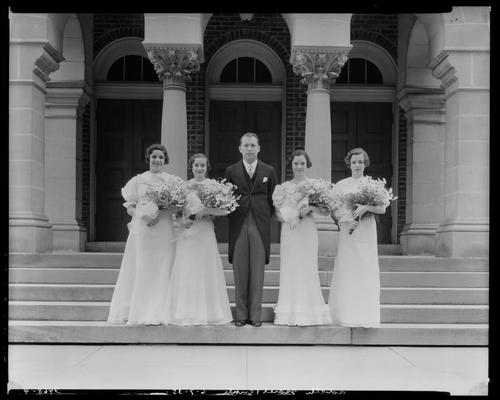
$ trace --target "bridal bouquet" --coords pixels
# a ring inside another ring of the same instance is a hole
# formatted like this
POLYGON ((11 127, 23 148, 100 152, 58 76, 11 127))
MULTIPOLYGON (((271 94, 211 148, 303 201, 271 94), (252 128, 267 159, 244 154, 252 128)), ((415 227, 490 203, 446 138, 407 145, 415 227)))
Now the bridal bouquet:
POLYGON ((328 208, 330 211, 333 206, 333 198, 331 193, 334 186, 332 183, 323 179, 310 179, 305 182, 299 185, 298 188, 299 192, 305 197, 303 198, 308 200, 306 205, 328 208))
MULTIPOLYGON (((343 207, 353 212, 356 208, 356 204, 376 206, 388 206, 391 200, 392 201, 398 198, 392 194, 392 188, 386 188, 386 179, 374 179, 369 176, 364 176, 358 180, 358 189, 357 191, 345 193, 335 200, 335 202, 337 207, 343 207)), ((352 234, 354 230, 352 227, 348 234, 352 234)), ((359 216, 357 220, 359 221, 359 216)))
POLYGON ((224 179, 219 181, 214 179, 207 179, 201 184, 196 185, 197 195, 204 207, 204 213, 212 215, 226 215, 232 212, 239 206, 237 202, 240 196, 236 196, 234 192, 237 187, 224 179))
MULTIPOLYGON (((150 208, 153 214, 155 210, 157 215, 158 210, 166 209, 173 207, 183 208, 185 206, 188 193, 188 188, 185 181, 178 177, 173 177, 166 182, 151 184, 149 189, 146 193, 146 197, 152 204, 150 208)), ((155 219, 155 214, 150 216, 155 219)))

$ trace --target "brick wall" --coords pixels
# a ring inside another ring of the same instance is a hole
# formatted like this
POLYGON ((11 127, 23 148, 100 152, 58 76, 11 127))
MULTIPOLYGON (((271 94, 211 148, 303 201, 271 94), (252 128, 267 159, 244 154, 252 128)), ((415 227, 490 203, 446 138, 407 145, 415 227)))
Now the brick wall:
POLYGON ((351 40, 367 40, 375 43, 386 49, 393 58, 395 63, 397 63, 397 45, 398 29, 397 14, 353 14, 351 21, 351 40))
MULTIPOLYGON (((82 116, 82 214, 81 218, 84 226, 88 228, 90 225, 90 192, 91 194, 90 185, 90 140, 90 102, 85 106, 85 110, 82 116)), ((89 234, 89 230, 87 230, 87 235, 89 234)))
POLYGON ((114 14, 98 13, 94 15, 94 58, 105 45, 119 38, 130 36, 144 38, 144 14, 122 14, 118 13, 114 14))
POLYGON ((398 216, 397 233, 397 241, 400 242, 400 234, 405 224, 406 200, 407 164, 407 122, 404 110, 400 106, 399 111, 399 128, 398 157, 398 190, 397 194, 398 198, 398 208, 397 212, 398 216))

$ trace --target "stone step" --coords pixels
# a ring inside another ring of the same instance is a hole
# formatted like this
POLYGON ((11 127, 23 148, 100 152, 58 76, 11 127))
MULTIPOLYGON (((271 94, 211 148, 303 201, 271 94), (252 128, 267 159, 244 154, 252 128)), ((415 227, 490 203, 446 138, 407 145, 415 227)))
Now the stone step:
MULTIPOLYGON (((9 283, 47 283, 102 284, 115 284, 119 273, 119 269, 101 268, 19 268, 9 268, 9 283)), ((386 287, 399 287, 403 286, 412 287, 488 287, 489 272, 409 272, 397 271, 385 272, 380 272, 381 286, 386 287)), ((277 286, 279 282, 279 270, 266 270, 264 284, 270 286, 277 286)), ((321 286, 329 286, 333 273, 326 271, 319 271, 321 286)), ((232 285, 234 281, 233 270, 224 270, 227 285, 232 285)))
MULTIPOLYGON (((109 269, 120 268, 123 253, 96 253, 74 252, 62 252, 46 254, 27 254, 17 253, 9 254, 9 264, 10 268, 20 267, 25 268, 102 268, 109 269)), ((463 272, 489 272, 489 258, 439 258, 431 256, 379 256, 379 263, 381 271, 403 271, 444 272, 452 271, 463 272)), ((319 256, 318 265, 319 270, 331 271, 334 265, 334 257, 319 256)), ((280 270, 280 255, 271 255, 270 262, 265 268, 269 270, 280 270)), ((228 262, 226 254, 222 254, 224 269, 231 270, 232 266, 228 262)))
MULTIPOLYGON (((84 249, 88 252, 118 252, 123 253, 125 246, 125 242, 87 242, 84 249)), ((399 244, 378 244, 378 250, 379 254, 394 255, 402 255, 402 246, 399 244)), ((271 249, 270 247, 271 254, 280 254, 280 243, 271 243, 271 249)), ((228 253, 228 243, 218 243, 218 248, 221 253, 228 253)))
MULTIPOLYGON (((418 304, 412 305, 390 304, 381 305, 381 323, 488 323, 488 313, 489 307, 485 305, 424 305, 418 304)), ((107 319, 109 308, 109 302, 58 302, 30 301, 9 301, 9 320, 26 320, 103 321, 107 319)), ((274 321, 274 304, 262 303, 262 321, 269 322, 274 321)), ((231 307, 234 316, 234 303, 231 307)))
POLYGON ((256 328, 250 326, 236 327, 232 325, 209 326, 148 326, 136 325, 130 326, 123 324, 117 325, 99 321, 9 321, 8 338, 9 343, 92 343, 109 344, 114 343, 129 344, 147 343, 170 344, 243 344, 332 345, 411 345, 434 346, 444 345, 449 346, 488 346, 488 325, 484 324, 381 324, 381 328, 371 329, 330 326, 292 327, 275 325, 271 323, 263 323, 262 327, 256 328))
MULTIPOLYGON (((489 288, 428 288, 386 287, 381 289, 381 304, 488 304, 488 300, 489 288)), ((91 285, 69 284, 9 284, 9 301, 94 301, 111 301, 114 285, 91 285)), ((263 302, 277 302, 279 288, 266 286, 263 292, 263 302)), ((234 301, 234 287, 229 285, 228 290, 229 301, 234 301)), ((329 287, 322 287, 324 300, 328 302, 329 287)))

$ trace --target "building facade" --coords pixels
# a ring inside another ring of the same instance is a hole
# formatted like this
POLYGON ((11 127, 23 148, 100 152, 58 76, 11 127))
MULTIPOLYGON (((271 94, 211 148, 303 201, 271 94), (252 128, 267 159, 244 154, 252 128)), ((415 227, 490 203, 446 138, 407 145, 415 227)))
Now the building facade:
MULTIPOLYGON (((449 13, 409 14, 41 14, 10 13, 9 134, 9 251, 13 253, 40 253, 63 250, 84 251, 90 242, 122 242, 126 240, 128 219, 120 191, 128 179, 146 169, 144 150, 155 141, 166 145, 171 159, 166 171, 189 178, 188 156, 202 151, 210 158, 212 177, 222 176, 226 167, 240 158, 237 148, 241 134, 250 130, 260 134, 261 159, 273 165, 282 181, 292 176, 288 158, 296 148, 305 148, 314 163, 308 175, 336 181, 349 175, 342 158, 351 147, 360 146, 368 151, 372 163, 366 174, 385 178, 398 196, 377 226, 380 244, 401 244, 403 254, 431 254, 441 257, 487 256, 489 236, 489 109, 490 27, 488 7, 453 7, 449 13)), ((318 220, 321 253, 334 255, 338 228, 329 218, 318 220)), ((225 220, 217 222, 218 241, 227 241, 225 220)), ((279 224, 272 225, 273 241, 279 242, 279 224)))

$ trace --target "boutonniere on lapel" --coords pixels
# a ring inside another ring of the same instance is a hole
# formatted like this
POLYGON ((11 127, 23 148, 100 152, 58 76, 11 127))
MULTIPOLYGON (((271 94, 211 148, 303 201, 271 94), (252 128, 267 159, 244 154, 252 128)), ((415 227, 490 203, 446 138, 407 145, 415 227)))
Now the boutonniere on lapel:
POLYGON ((268 177, 267 176, 263 177, 262 183, 263 182, 264 183, 268 181, 268 177))

